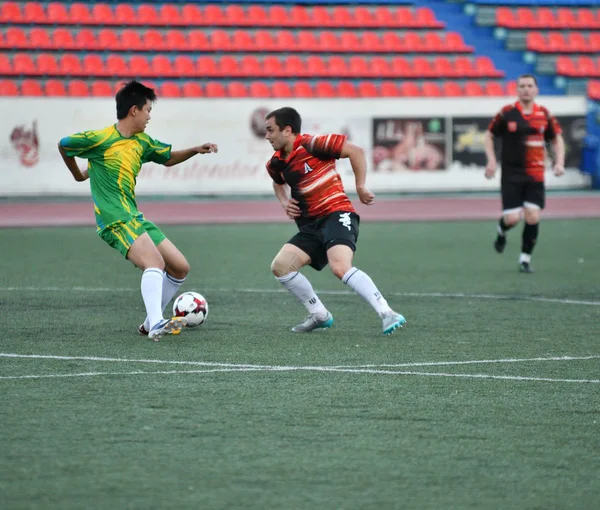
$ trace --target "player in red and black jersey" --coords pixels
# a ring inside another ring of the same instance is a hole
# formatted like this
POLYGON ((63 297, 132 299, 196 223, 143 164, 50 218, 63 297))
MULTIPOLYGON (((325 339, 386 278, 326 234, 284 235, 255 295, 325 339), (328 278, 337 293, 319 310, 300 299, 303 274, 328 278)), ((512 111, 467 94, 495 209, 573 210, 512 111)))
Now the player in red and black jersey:
POLYGON ((555 160, 553 169, 556 176, 563 175, 565 152, 562 130, 558 122, 546 108, 534 102, 538 93, 537 80, 533 75, 521 75, 518 80, 518 101, 501 109, 491 122, 485 137, 485 147, 487 159, 486 176, 489 180, 495 176, 497 165, 494 148, 494 137, 502 139, 501 160, 501 190, 503 214, 499 222, 497 237, 494 244, 496 251, 503 253, 506 243, 506 232, 519 222, 523 213, 525 221, 522 237, 522 246, 519 262, 520 272, 532 273, 531 255, 538 237, 540 214, 545 205, 545 187, 544 182, 546 151, 546 145, 549 141, 554 147, 555 160))
POLYGON ((367 205, 373 204, 374 195, 366 186, 366 158, 362 149, 348 141, 346 136, 337 134, 319 135, 301 134, 301 117, 294 108, 284 107, 268 114, 266 118, 266 138, 276 151, 266 165, 273 182, 274 192, 289 218, 295 220, 299 231, 282 248, 272 262, 271 269, 276 277, 306 308, 310 315, 300 324, 292 328, 293 332, 307 332, 320 328, 329 328, 333 323, 333 317, 316 295, 308 279, 298 271, 307 264, 319 271, 329 264, 333 273, 370 304, 379 315, 383 323, 383 333, 387 335, 405 323, 405 318, 392 310, 369 276, 352 265, 358 235, 360 219, 346 193, 341 179, 336 170, 336 159, 349 157, 355 177, 357 193, 361 202, 367 205))

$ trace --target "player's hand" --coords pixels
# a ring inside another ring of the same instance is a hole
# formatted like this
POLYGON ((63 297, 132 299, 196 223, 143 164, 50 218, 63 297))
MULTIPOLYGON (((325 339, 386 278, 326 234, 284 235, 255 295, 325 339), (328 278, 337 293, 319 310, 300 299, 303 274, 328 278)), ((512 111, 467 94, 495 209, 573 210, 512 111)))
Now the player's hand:
POLYGON ((564 166, 559 164, 555 164, 553 170, 555 175, 558 177, 562 176, 565 172, 564 166))
POLYGON ((195 148, 196 152, 200 154, 216 153, 218 152, 218 148, 217 144, 210 143, 206 143, 202 145, 195 148))
POLYGON ((488 162, 485 169, 485 177, 488 179, 492 179, 495 175, 496 174, 497 162, 495 161, 488 161, 488 162))
POLYGON ((299 206, 299 202, 295 199, 291 198, 282 204, 287 216, 291 219, 295 219, 301 215, 301 211, 299 206))
POLYGON ((374 202, 375 198, 375 194, 365 187, 361 187, 356 189, 360 200, 363 204, 367 205, 371 205, 374 202))

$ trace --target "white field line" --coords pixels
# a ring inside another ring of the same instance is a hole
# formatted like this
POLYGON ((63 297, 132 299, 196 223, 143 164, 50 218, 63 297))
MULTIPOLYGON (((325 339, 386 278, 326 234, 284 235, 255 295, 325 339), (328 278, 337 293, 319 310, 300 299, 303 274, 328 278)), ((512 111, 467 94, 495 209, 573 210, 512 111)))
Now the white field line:
POLYGON ((397 364, 384 364, 341 366, 297 366, 275 365, 245 364, 177 360, 139 359, 117 358, 87 356, 71 356, 11 353, 0 353, 0 358, 40 359, 72 361, 129 363, 177 365, 230 368, 236 369, 281 370, 347 370, 362 369, 438 366, 453 366, 475 364, 497 364, 531 362, 558 361, 574 361, 600 359, 600 355, 593 355, 577 357, 571 356, 523 358, 513 358, 482 360, 425 362, 409 362, 397 364))
POLYGON ((68 374, 29 375, 13 376, 0 376, 0 380, 64 378, 75 377, 110 376, 155 375, 171 375, 194 374, 221 372, 271 371, 278 372, 304 370, 315 370, 329 372, 336 372, 360 374, 377 374, 434 377, 447 377, 469 379, 486 379, 541 382, 582 383, 600 384, 600 380, 588 379, 570 379, 550 378, 480 374, 459 374, 404 371, 393 371, 366 369, 338 369, 331 367, 266 367, 262 368, 231 368, 183 371, 155 371, 149 372, 143 371, 121 372, 91 372, 68 374))
MULTIPOLYGON (((566 298, 551 298, 540 296, 498 295, 493 294, 463 293, 421 292, 392 292, 385 294, 389 296, 402 297, 473 299, 500 300, 507 300, 564 304, 595 306, 600 306, 600 301, 588 300, 581 300, 566 298)), ((139 289, 118 287, 113 288, 103 287, 40 287, 28 286, 18 287, 9 286, 0 288, 0 292, 24 292, 28 291, 41 292, 72 292, 107 293, 114 292, 118 293, 125 292, 139 292, 139 289)), ((289 292, 284 289, 239 288, 235 289, 215 288, 213 289, 203 289, 204 294, 221 292, 226 293, 235 293, 276 294, 289 292)), ((341 290, 316 290, 319 295, 353 295, 353 291, 341 290)))

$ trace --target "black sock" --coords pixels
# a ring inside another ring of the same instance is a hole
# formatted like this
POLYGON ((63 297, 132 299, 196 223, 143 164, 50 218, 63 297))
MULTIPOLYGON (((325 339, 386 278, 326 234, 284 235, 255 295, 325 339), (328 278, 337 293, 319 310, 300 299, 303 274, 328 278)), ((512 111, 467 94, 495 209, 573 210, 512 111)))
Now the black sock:
POLYGON ((502 236, 505 235, 506 232, 511 229, 514 225, 507 225, 504 221, 504 217, 501 217, 498 224, 499 225, 499 229, 498 234, 502 236))
POLYGON ((535 246, 537 240, 539 229, 539 224, 525 224, 523 231, 522 240, 522 253, 531 254, 535 246))

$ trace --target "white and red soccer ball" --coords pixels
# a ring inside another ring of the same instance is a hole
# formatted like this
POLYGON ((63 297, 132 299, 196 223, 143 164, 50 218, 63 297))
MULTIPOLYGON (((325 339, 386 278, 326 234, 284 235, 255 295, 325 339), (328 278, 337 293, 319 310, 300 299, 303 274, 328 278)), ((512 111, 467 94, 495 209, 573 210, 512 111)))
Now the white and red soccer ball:
POLYGON ((209 309, 206 299, 199 293, 190 291, 180 294, 175 300, 173 306, 173 315, 176 317, 184 317, 187 322, 187 327, 197 327, 204 323, 207 317, 209 309))

